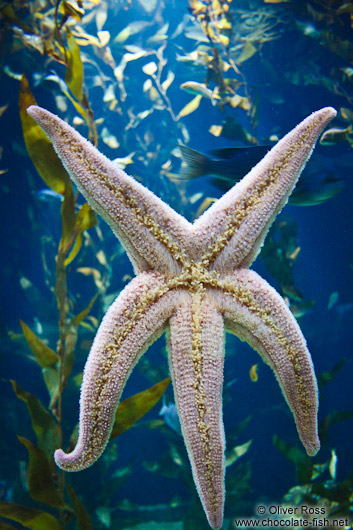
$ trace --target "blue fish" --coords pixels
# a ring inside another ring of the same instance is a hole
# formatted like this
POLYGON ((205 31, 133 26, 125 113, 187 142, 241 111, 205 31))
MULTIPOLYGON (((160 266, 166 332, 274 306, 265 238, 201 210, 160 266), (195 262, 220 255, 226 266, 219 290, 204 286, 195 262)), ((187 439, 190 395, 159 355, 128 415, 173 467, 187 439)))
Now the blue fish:
POLYGON ((166 424, 175 432, 179 435, 182 435, 180 422, 176 406, 173 402, 168 404, 164 403, 159 413, 159 416, 162 416, 166 424))
POLYGON ((50 189, 40 189, 36 194, 36 196, 41 202, 54 203, 58 202, 62 202, 64 197, 60 194, 50 189))

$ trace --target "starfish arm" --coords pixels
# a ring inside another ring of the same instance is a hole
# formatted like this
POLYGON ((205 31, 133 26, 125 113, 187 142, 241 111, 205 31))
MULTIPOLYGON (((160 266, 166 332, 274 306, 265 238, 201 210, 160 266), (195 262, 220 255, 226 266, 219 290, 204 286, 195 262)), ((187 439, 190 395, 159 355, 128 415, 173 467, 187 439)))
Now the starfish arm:
POLYGON ((176 292, 169 291, 161 277, 155 273, 141 273, 138 277, 132 280, 111 306, 100 325, 85 367, 80 402, 79 437, 75 449, 67 455, 60 449, 55 452, 55 460, 58 466, 67 471, 79 471, 92 465, 102 453, 109 439, 112 428, 119 399, 127 379, 136 363, 147 348, 164 330, 167 321, 175 305, 176 292))
POLYGON ((161 272, 178 272, 186 256, 184 247, 190 246, 190 224, 170 207, 146 188, 129 176, 103 155, 89 142, 65 122, 46 110, 36 106, 31 106, 27 110, 47 134, 70 176, 91 206, 105 219, 124 246, 134 266, 135 272, 154 270, 161 272))
POLYGON ((222 527, 224 496, 224 482, 225 464, 224 460, 225 442, 222 414, 222 398, 224 347, 224 331, 223 320, 208 297, 198 293, 185 293, 176 311, 172 316, 170 322, 169 351, 169 361, 175 396, 175 400, 180 420, 183 435, 192 468, 193 477, 206 514, 211 527, 217 529, 222 527))
POLYGON ((333 108, 327 107, 312 114, 308 117, 274 146, 271 150, 250 172, 246 177, 237 184, 198 219, 193 226, 195 237, 203 245, 204 251, 203 261, 211 263, 211 267, 219 271, 231 273, 235 268, 248 267, 254 261, 260 250, 269 228, 275 218, 286 203, 290 194, 293 190, 302 170, 311 154, 316 141, 322 130, 337 113, 333 108))
POLYGON ((286 400, 293 414, 301 441, 305 447, 308 455, 312 456, 316 454, 320 447, 317 424, 318 402, 318 389, 311 357, 300 329, 294 317, 279 294, 264 280, 252 270, 240 270, 222 281, 223 288, 214 294, 219 311, 223 313, 226 327, 256 350, 273 370, 286 400))

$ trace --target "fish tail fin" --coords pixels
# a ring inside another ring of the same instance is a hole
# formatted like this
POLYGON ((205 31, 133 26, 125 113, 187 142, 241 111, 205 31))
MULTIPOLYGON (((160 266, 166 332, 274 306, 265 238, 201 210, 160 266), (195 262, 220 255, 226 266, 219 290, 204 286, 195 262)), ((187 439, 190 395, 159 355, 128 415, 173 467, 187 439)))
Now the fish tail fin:
POLYGON ((211 164, 211 159, 205 155, 182 144, 179 144, 179 146, 183 160, 187 163, 187 166, 181 169, 179 176, 181 179, 188 180, 192 179, 208 174, 210 170, 211 164))

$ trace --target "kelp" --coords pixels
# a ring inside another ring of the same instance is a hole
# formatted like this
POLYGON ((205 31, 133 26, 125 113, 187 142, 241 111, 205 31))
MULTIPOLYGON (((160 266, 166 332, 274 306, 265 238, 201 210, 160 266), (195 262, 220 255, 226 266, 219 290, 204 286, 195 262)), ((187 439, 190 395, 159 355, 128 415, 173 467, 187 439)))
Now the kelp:
POLYGON ((9 502, 0 501, 0 515, 4 517, 20 523, 25 527, 34 530, 61 530, 59 523, 53 515, 43 511, 9 502))
MULTIPOLYGON (((81 249, 83 232, 96 226, 97 221, 96 216, 87 203, 83 204, 76 213, 76 198, 71 182, 65 173, 61 173, 62 179, 51 180, 47 175, 55 175, 60 163, 55 152, 49 150, 48 141, 31 129, 32 125, 26 118, 26 105, 35 103, 24 76, 21 85, 20 106, 23 128, 23 133, 30 158, 40 156, 39 143, 47 156, 45 171, 42 175, 42 167, 39 163, 40 175, 51 188, 64 195, 61 209, 62 233, 56 256, 56 278, 53 291, 56 301, 59 320, 58 325, 58 340, 55 352, 26 324, 21 321, 23 336, 33 355, 33 360, 41 370, 49 396, 49 402, 47 407, 33 394, 20 387, 15 381, 11 381, 13 390, 18 399, 24 401, 27 407, 36 439, 36 443, 22 436, 17 436, 20 443, 27 449, 29 458, 28 479, 28 493, 33 500, 48 506, 56 512, 56 517, 49 513, 8 502, 0 502, 0 515, 21 523, 25 527, 35 530, 63 530, 72 517, 76 517, 79 530, 89 530, 92 526, 90 518, 81 501, 70 484, 66 481, 64 472, 56 468, 53 458, 54 450, 63 446, 62 411, 64 389, 68 384, 74 362, 79 327, 83 324, 99 295, 98 291, 85 308, 76 314, 72 314, 73 306, 68 294, 68 275, 70 271, 69 265, 76 259, 81 249)), ((127 430, 156 404, 169 384, 170 377, 148 389, 123 401, 117 411, 112 439, 127 430)), ((77 87, 72 86, 78 96, 77 87)))
POLYGON ((339 423, 347 421, 353 419, 353 411, 340 411, 332 410, 322 421, 319 426, 319 436, 322 444, 327 444, 329 437, 329 429, 335 425, 339 423))
MULTIPOLYGON (((84 89, 84 75, 80 49, 72 32, 69 27, 69 23, 72 18, 81 21, 84 10, 78 3, 57 0, 54 15, 54 20, 51 20, 49 14, 33 17, 33 23, 34 29, 19 19, 11 6, 7 3, 2 9, 2 13, 13 26, 19 37, 26 44, 31 43, 36 50, 63 64, 66 68, 64 80, 60 80, 60 87, 63 93, 73 105, 75 109, 82 117, 86 123, 89 137, 96 146, 98 141, 96 127, 89 101, 84 89), (35 27, 38 19, 43 21, 43 26, 35 27), (62 14, 60 24, 58 20, 59 12, 62 14), (21 28, 23 34, 18 34, 17 28, 21 28), (28 39, 28 35, 32 35, 32 40, 28 39), (65 46, 65 35, 67 44, 65 46)), ((44 139, 43 132, 39 133, 40 129, 30 117, 24 113, 29 104, 34 104, 34 101, 30 101, 31 95, 28 91, 28 83, 23 79, 22 86, 22 108, 21 117, 22 123, 27 125, 25 139, 27 145, 26 136, 32 133, 37 137, 36 153, 41 161, 45 156, 40 151, 39 145, 44 139)), ((33 160, 40 174, 45 174, 45 166, 39 162, 37 167, 35 155, 33 160)), ((54 174, 51 178, 60 180, 60 175, 64 172, 63 168, 58 168, 58 174, 54 174)), ((54 188, 58 193, 64 193, 60 185, 58 190, 54 188)))
POLYGON ((318 374, 318 384, 320 393, 320 397, 322 391, 327 384, 333 380, 336 376, 342 369, 346 360, 345 358, 342 358, 329 370, 318 374))
POLYGON ((27 439, 19 436, 18 439, 27 449, 29 454, 29 464, 28 485, 30 497, 35 500, 56 508, 60 508, 71 511, 70 509, 64 501, 55 485, 52 476, 52 472, 46 454, 34 444, 27 439))
POLYGON ((152 387, 121 402, 118 407, 116 412, 115 421, 110 438, 111 440, 120 435, 131 427, 155 405, 161 398, 170 382, 170 376, 152 387))
MULTIPOLYGON (((321 453, 315 459, 308 456, 301 448, 292 445, 275 435, 273 439, 274 446, 281 454, 295 465, 298 485, 290 489, 288 493, 283 497, 283 502, 298 506, 305 504, 316 506, 325 506, 325 517, 328 521, 331 517, 348 517, 346 525, 351 524, 350 519, 353 495, 353 476, 352 471, 343 482, 337 482, 336 477, 336 466, 339 461, 335 449, 331 450, 331 459, 322 463, 317 462, 321 453)), ((330 440, 330 429, 339 423, 353 419, 353 411, 332 411, 319 423, 319 436, 322 448, 326 448, 330 440)), ((341 359, 332 369, 317 375, 320 387, 332 381, 342 368, 345 359, 341 359)))
MULTIPOLYGON (((230 104, 232 97, 237 94, 232 86, 243 86, 245 90, 245 96, 249 101, 249 109, 251 106, 250 101, 250 97, 248 93, 245 79, 228 51, 233 27, 233 17, 230 10, 232 0, 214 0, 210 1, 196 0, 189 0, 189 10, 190 12, 201 29, 210 45, 210 51, 211 55, 207 55, 207 68, 205 81, 206 87, 211 83, 215 83, 219 95, 222 100, 218 103, 221 107, 226 104, 230 104), (230 79, 225 78, 224 73, 230 69, 232 69, 238 80, 230 79)), ((189 37, 193 38, 193 35, 189 33, 189 37)))
POLYGON ((44 132, 28 113, 26 109, 31 105, 37 104, 30 90, 26 77, 23 74, 20 88, 19 99, 19 107, 23 133, 24 139, 28 153, 34 165, 40 176, 48 187, 54 191, 63 195, 65 191, 65 187, 69 180, 67 173, 57 156, 51 143, 44 132))
POLYGON ((301 485, 310 482, 312 476, 314 463, 312 459, 302 450, 295 446, 293 446, 287 442, 281 439, 276 435, 274 435, 273 440, 274 445, 278 451, 295 465, 297 474, 297 479, 301 485))
POLYGON ((52 458, 53 452, 61 441, 61 435, 59 426, 48 410, 44 407, 39 399, 33 394, 24 390, 14 381, 10 381, 17 398, 25 402, 30 416, 33 429, 36 435, 37 443, 39 448, 46 452, 48 458, 52 458))
POLYGON ((83 72, 83 64, 81 58, 79 45, 77 43, 71 31, 70 31, 68 27, 66 31, 68 48, 67 53, 67 67, 65 75, 65 81, 69 90, 63 90, 64 93, 73 104, 77 112, 82 116, 86 123, 89 131, 89 138, 96 146, 98 142, 97 131, 93 118, 93 114, 90 108, 88 100, 83 89, 83 81, 84 77, 83 72))
POLYGON ((280 291, 290 308, 296 318, 300 318, 313 306, 315 302, 306 300, 301 292, 296 285, 293 272, 293 267, 300 253, 300 248, 297 235, 297 227, 295 221, 290 218, 285 218, 274 222, 270 229, 260 254, 268 270, 279 283, 280 291))

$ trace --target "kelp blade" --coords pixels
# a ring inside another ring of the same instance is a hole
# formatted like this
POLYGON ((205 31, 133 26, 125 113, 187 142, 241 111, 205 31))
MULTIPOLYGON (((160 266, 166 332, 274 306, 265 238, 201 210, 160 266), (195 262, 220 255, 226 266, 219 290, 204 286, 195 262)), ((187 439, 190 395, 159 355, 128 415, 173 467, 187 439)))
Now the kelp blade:
POLYGON ((276 435, 274 435, 273 440, 274 445, 279 452, 289 460, 295 464, 299 483, 309 483, 311 480, 313 469, 313 460, 303 451, 297 447, 293 446, 281 439, 276 435))
POLYGON ((33 428, 37 437, 38 446, 46 452, 47 456, 51 456, 56 448, 60 446, 60 435, 59 428, 53 417, 51 415, 44 407, 37 397, 21 388, 15 381, 10 380, 14 391, 17 397, 25 402, 27 406, 31 419, 33 428))
POLYGON ((53 507, 59 508, 70 509, 64 502, 53 482, 49 463, 45 453, 26 438, 18 436, 19 441, 27 448, 29 455, 29 474, 28 478, 29 488, 29 493, 32 498, 33 499, 53 507))
POLYGON ((144 391, 122 401, 119 405, 116 414, 113 428, 110 439, 114 438, 130 428, 156 404, 162 396, 170 382, 170 376, 150 388, 144 391))
POLYGON ((40 367, 42 368, 42 372, 45 383, 50 396, 50 404, 49 408, 52 408, 58 397, 59 389, 59 356, 41 340, 21 319, 20 322, 23 332, 25 338, 40 367))
POLYGON ((60 194, 64 194, 66 182, 69 182, 69 178, 51 143, 41 128, 36 123, 33 118, 28 115, 27 108, 31 105, 36 105, 36 102, 30 90, 26 77, 23 74, 20 88, 19 99, 19 105, 23 134, 27 150, 30 157, 39 174, 48 187, 60 194))
POLYGON ((41 368, 45 368, 54 365, 58 362, 59 358, 56 353, 43 342, 24 322, 20 320, 20 322, 24 336, 27 342, 27 343, 41 368))
POLYGON ((32 530, 61 530, 58 522, 51 514, 35 509, 13 503, 2 501, 0 501, 0 515, 22 524, 23 526, 32 530))
POLYGON ((65 75, 65 80, 70 90, 77 100, 81 102, 83 94, 82 90, 83 82, 83 65, 80 54, 80 48, 68 27, 66 30, 67 34, 67 41, 69 50, 68 57, 68 64, 65 75))
POLYGON ((89 515, 84 508, 79 498, 75 492, 70 484, 68 484, 68 489, 75 512, 77 519, 78 530, 92 530, 92 526, 89 515))

